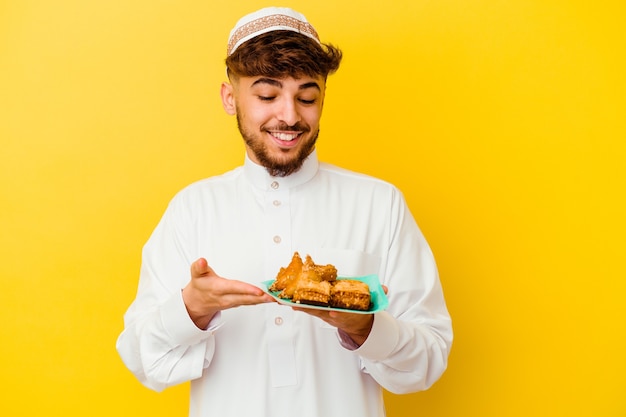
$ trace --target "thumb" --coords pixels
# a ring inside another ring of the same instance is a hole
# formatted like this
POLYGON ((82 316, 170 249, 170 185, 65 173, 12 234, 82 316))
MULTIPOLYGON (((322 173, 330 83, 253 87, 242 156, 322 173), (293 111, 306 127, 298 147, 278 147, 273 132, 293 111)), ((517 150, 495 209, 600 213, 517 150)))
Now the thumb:
POLYGON ((212 268, 208 264, 207 260, 204 258, 200 258, 191 264, 191 274, 192 278, 195 278, 207 276, 213 273, 212 268))

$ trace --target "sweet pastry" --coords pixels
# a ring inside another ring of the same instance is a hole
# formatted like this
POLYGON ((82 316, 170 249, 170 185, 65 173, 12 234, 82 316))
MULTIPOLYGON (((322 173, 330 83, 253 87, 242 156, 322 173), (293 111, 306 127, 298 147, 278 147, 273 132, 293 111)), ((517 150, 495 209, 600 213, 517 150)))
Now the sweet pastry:
POLYGON ((305 262, 302 267, 298 275, 289 280, 284 288, 279 295, 279 297, 288 299, 292 299, 295 292, 298 287, 308 282, 318 283, 322 281, 321 278, 311 263, 305 262))
POLYGON ((365 311, 370 310, 371 296, 368 285, 362 281, 347 279, 342 279, 334 282, 334 283, 331 289, 330 302, 331 307, 365 311))
POLYGON ((294 252, 292 259, 287 267, 281 267, 274 282, 270 285, 269 290, 273 292, 279 292, 278 297, 297 303, 365 311, 370 310, 371 295, 367 284, 358 280, 348 279, 337 279, 337 268, 331 264, 325 265, 316 265, 309 254, 303 262, 298 252, 294 252))
POLYGON ((271 291, 281 291, 279 297, 287 299, 291 299, 296 289, 300 282, 313 281, 334 281, 337 277, 337 269, 332 265, 321 265, 315 264, 311 256, 307 255, 304 262, 296 250, 289 265, 285 268, 281 267, 274 282, 269 289, 271 291))
POLYGON ((297 278, 301 271, 302 270, 303 262, 297 250, 293 255, 291 261, 287 267, 281 267, 277 275, 275 280, 272 284, 269 289, 271 291, 281 291, 285 289, 288 285, 290 283, 297 278))
POLYGON ((306 260, 304 264, 309 265, 314 269, 315 273, 319 276, 321 280, 331 282, 336 280, 337 276, 337 270, 335 266, 331 264, 323 265, 319 265, 314 263, 311 257, 307 254, 306 260))
POLYGON ((331 285, 329 281, 321 281, 305 280, 299 282, 293 294, 292 299, 293 302, 298 303, 321 306, 327 306, 329 305, 331 290, 331 285))

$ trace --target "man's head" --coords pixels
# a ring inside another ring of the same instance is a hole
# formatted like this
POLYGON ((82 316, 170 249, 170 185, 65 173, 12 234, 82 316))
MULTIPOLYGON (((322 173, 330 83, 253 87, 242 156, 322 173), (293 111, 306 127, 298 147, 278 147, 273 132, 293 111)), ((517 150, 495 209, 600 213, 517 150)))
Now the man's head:
POLYGON ((319 131, 319 121, 322 111, 327 76, 338 69, 342 55, 340 49, 320 43, 315 30, 302 15, 289 9, 267 8, 242 18, 231 32, 226 63, 230 83, 222 84, 222 99, 226 112, 237 116, 238 125, 245 142, 248 155, 253 161, 262 165, 274 176, 285 176, 297 171, 314 148, 319 131))

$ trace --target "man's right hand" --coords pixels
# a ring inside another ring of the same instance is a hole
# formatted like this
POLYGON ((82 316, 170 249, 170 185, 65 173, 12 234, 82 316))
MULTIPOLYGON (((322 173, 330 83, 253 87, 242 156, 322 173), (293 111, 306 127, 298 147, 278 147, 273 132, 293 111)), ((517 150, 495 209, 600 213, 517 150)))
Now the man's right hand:
POLYGON ((213 316, 219 311, 244 305, 250 305, 271 302, 275 300, 258 287, 241 281, 231 280, 218 276, 208 264, 205 258, 200 258, 191 265, 191 279, 182 292, 183 299, 189 315, 198 328, 206 329, 213 316))

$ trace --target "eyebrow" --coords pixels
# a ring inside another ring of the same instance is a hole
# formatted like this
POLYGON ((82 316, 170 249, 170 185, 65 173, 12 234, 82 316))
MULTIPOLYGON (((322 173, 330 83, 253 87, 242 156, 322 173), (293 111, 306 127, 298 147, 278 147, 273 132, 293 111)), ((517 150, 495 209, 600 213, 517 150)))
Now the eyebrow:
MULTIPOLYGON (((282 88, 284 83, 276 79, 263 77, 256 80, 252 83, 252 87, 261 84, 266 84, 277 87, 282 88)), ((320 91, 322 90, 317 82, 312 81, 300 85, 298 88, 299 90, 303 90, 311 88, 314 88, 320 91)))

